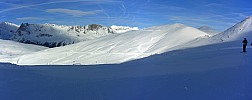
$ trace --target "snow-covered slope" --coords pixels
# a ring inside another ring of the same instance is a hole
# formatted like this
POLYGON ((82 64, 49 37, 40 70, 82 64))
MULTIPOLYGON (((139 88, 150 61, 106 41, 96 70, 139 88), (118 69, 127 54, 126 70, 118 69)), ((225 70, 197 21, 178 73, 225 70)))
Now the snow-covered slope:
POLYGON ((248 48, 248 53, 239 53, 241 46, 237 45, 233 42, 226 42, 218 44, 210 45, 200 47, 173 51, 158 55, 121 64, 89 66, 19 66, 8 64, 0 64, 0 100, 52 100, 74 100, 100 100, 252 100, 251 90, 252 92, 252 65, 251 61, 252 55, 252 47, 248 48))
POLYGON ((208 26, 201 26, 203 27, 199 27, 198 29, 206 33, 207 33, 212 36, 218 34, 219 33, 221 33, 216 30, 208 26))
POLYGON ((216 40, 225 41, 233 41, 238 40, 242 41, 243 38, 248 38, 248 40, 251 40, 252 38, 252 16, 251 16, 247 18, 246 19, 230 28, 223 32, 212 37, 212 39, 216 40))
POLYGON ((6 22, 1 22, 0 25, 0 39, 9 40, 14 34, 17 30, 19 26, 18 25, 6 22))
POLYGON ((103 36, 109 35, 114 33, 112 29, 109 27, 93 24, 85 26, 67 26, 51 24, 43 24, 41 25, 37 24, 33 24, 23 23, 11 39, 15 41, 16 41, 24 43, 41 45, 49 47, 55 47, 64 46, 70 44, 77 43, 77 42, 89 40, 103 36))
POLYGON ((195 47, 199 46, 215 44, 227 42, 234 42, 234 44, 242 46, 242 42, 244 38, 248 38, 247 39, 249 43, 250 44, 252 40, 252 16, 249 17, 233 26, 225 31, 217 34, 209 38, 199 38, 195 40, 189 42, 183 45, 186 47, 186 46, 195 47))
POLYGON ((122 26, 112 25, 111 28, 117 33, 124 33, 129 31, 138 30, 140 29, 138 27, 134 27, 122 26))
POLYGON ((76 44, 70 45, 64 47, 48 49, 43 51, 31 54, 25 55, 16 59, 16 61, 12 62, 21 65, 25 64, 26 65, 30 65, 56 64, 60 65, 65 64, 86 64, 84 65, 93 64, 106 64, 121 63, 127 61, 141 58, 149 56, 154 54, 167 52, 168 51, 173 50, 173 47, 180 48, 184 48, 178 46, 188 42, 200 37, 207 35, 207 34, 197 29, 180 24, 174 24, 172 25, 167 25, 148 28, 143 30, 126 32, 127 33, 121 34, 111 35, 96 39, 82 42, 76 44))
MULTIPOLYGON (((216 40, 217 43, 193 48, 189 48, 167 52, 159 55, 155 55, 142 59, 121 64, 109 65, 85 66, 35 66, 33 67, 19 66, 8 64, 0 64, 0 100, 16 100, 20 99, 27 100, 48 100, 52 99, 61 100, 80 99, 91 100, 252 100, 251 90, 252 92, 252 66, 251 60, 252 56, 252 49, 250 45, 247 53, 238 53, 242 49, 240 38, 234 38, 232 34, 234 33, 225 34, 232 36, 232 41, 222 41, 216 40), (37 91, 30 91, 35 89, 37 91)), ((249 33, 245 31, 245 33, 242 32, 234 36, 242 37, 240 35, 248 36, 248 40, 252 38, 249 33)), ((245 30, 250 30, 245 28, 241 28, 245 30)), ((144 31, 152 31, 150 29, 144 31)))
POLYGON ((38 45, 25 44, 17 42, 16 42, 9 40, 1 40, 0 38, 0 62, 9 62, 13 59, 11 58, 15 58, 15 57, 27 54, 34 52, 36 52, 42 50, 47 49, 47 47, 37 46, 38 45))

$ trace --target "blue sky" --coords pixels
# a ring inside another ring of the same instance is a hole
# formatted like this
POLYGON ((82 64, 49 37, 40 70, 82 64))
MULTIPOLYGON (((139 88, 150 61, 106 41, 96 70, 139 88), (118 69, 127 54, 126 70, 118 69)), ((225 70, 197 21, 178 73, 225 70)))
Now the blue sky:
POLYGON ((241 21, 247 17, 252 15, 252 0, 0 0, 0 22, 4 21, 19 24, 27 22, 30 23, 42 24, 45 23, 52 23, 64 25, 77 25, 98 24, 107 25, 105 26, 115 25, 136 26, 142 28, 159 25, 167 24, 180 23, 195 27, 205 26, 209 26, 222 31, 228 28, 241 21))

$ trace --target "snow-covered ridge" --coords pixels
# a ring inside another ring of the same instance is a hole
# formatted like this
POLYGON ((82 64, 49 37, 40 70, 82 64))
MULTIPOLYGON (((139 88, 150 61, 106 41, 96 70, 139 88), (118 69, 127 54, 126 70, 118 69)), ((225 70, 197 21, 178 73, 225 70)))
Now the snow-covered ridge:
POLYGON ((116 33, 109 27, 103 26, 102 25, 92 24, 84 26, 68 26, 64 25, 48 24, 36 24, 22 23, 21 25, 14 35, 11 39, 19 42, 32 44, 41 45, 49 47, 53 47, 64 46, 70 44, 76 43, 82 41, 89 40, 108 35, 116 33))
MULTIPOLYGON (((22 65, 64 65, 81 64, 85 65, 104 64, 116 64, 138 59, 150 56, 150 55, 159 54, 166 52, 187 48, 197 47, 199 46, 217 43, 221 44, 225 42, 227 44, 231 42, 237 46, 241 45, 241 41, 245 36, 249 41, 252 37, 252 31, 251 27, 252 25, 252 17, 250 17, 237 24, 225 31, 216 35, 211 37, 206 33, 198 29, 181 24, 176 24, 157 26, 152 27, 134 31, 130 31, 123 34, 119 34, 111 35, 87 41, 83 41, 75 44, 62 47, 49 49, 33 53, 18 57, 12 60, 12 63, 22 65)), ((65 27, 64 25, 59 27, 65 27)))
POLYGON ((166 25, 148 28, 142 30, 134 31, 130 31, 124 34, 120 34, 112 35, 78 43, 58 48, 53 48, 22 56, 18 58, 14 61, 12 63, 23 65, 46 65, 44 64, 60 65, 85 64, 83 65, 104 64, 111 64, 120 63, 145 57, 155 54, 158 54, 173 50, 174 47, 179 48, 184 48, 181 45, 200 37, 209 35, 199 30, 182 24, 173 24, 171 25, 166 25))
POLYGON ((214 40, 218 39, 222 41, 227 41, 242 40, 244 38, 248 37, 252 38, 252 16, 251 16, 247 18, 239 23, 238 23, 232 27, 221 33, 214 36, 213 39, 216 39, 214 40))
POLYGON ((15 27, 19 27, 20 26, 13 23, 5 22, 1 22, 1 24, 5 24, 6 25, 15 27))
POLYGON ((113 25, 110 27, 117 33, 122 33, 134 30, 139 30, 139 28, 137 27, 121 26, 113 25))
POLYGON ((9 40, 14 34, 17 30, 19 26, 18 25, 6 22, 1 22, 0 25, 0 39, 9 40))

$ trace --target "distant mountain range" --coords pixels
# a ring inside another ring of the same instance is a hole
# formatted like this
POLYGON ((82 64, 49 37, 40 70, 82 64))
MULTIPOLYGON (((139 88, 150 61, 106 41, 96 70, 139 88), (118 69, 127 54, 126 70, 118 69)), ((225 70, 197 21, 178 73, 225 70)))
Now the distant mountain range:
MULTIPOLYGON (((57 47, 82 42, 80 41, 85 41, 94 39, 109 35, 113 35, 118 33, 122 33, 130 31, 135 31, 139 30, 137 27, 119 26, 114 25, 109 27, 96 24, 92 24, 84 26, 68 26, 64 25, 48 24, 35 24, 23 23, 20 25, 18 25, 6 22, 1 22, 0 25, 0 39, 7 40, 11 40, 23 43, 41 45, 41 46, 52 47, 57 47)), ((212 28, 207 26, 203 26, 197 29, 208 34, 215 40, 217 39, 221 41, 229 40, 235 37, 236 39, 238 36, 243 37, 247 37, 246 36, 241 34, 242 33, 250 32, 251 30, 252 17, 249 17, 225 31, 223 32, 219 32, 212 28), (235 35, 239 35, 237 36, 233 36, 235 35)), ((149 29, 154 28, 158 26, 153 26, 155 27, 146 28, 149 29)))
POLYGON ((68 26, 52 24, 43 24, 41 25, 37 24, 33 24, 23 23, 15 33, 13 37, 11 37, 11 41, 12 40, 24 43, 41 45, 49 47, 55 47, 64 46, 70 44, 76 43, 82 41, 89 40, 103 36, 104 36, 116 33, 109 27, 95 24, 94 24, 83 26, 68 26))
MULTIPOLYGON (((52 24, 42 24, 42 25, 23 23, 10 39, 21 42, 22 38, 26 41, 33 38, 43 42, 36 43, 46 43, 42 45, 56 42, 60 40, 63 41, 59 46, 63 45, 67 41, 76 39, 79 43, 74 44, 61 47, 48 49, 37 46, 31 47, 35 50, 30 52, 32 53, 27 54, 21 53, 24 51, 18 52, 14 52, 19 56, 13 57, 8 55, 12 55, 10 51, 16 51, 12 48, 4 45, 5 50, 0 52, 0 54, 5 55, 2 57, 7 57, 12 58, 5 60, 15 64, 24 65, 66 65, 79 64, 83 65, 106 64, 116 64, 134 60, 147 57, 152 55, 159 54, 176 50, 182 50, 195 47, 206 46, 210 49, 212 49, 211 45, 216 44, 219 45, 214 49, 219 50, 218 46, 229 45, 240 46, 243 38, 247 38, 249 42, 252 37, 252 17, 249 17, 244 20, 238 23, 225 31, 212 36, 207 33, 195 28, 181 24, 174 24, 158 26, 155 26, 139 30, 131 31, 125 32, 127 33, 118 34, 110 27, 106 27, 99 25, 93 24, 82 27, 78 26, 63 26, 52 24), (95 38, 86 38, 92 36, 95 38), (84 38, 88 40, 86 41, 82 38, 86 37, 84 38), (83 39, 83 41, 79 41, 79 40, 83 39)), ((11 46, 13 47, 18 47, 19 43, 14 43, 8 42, 17 46, 11 46)), ((118 25, 117 29, 122 29, 133 30, 128 28, 120 28, 118 25)), ((23 45, 25 49, 31 46, 27 45, 23 45)), ((7 45, 7 41, 2 41, 0 42, 7 45)), ((68 43, 75 42, 71 41, 68 43)), ((198 51, 200 54, 200 49, 198 51)))
POLYGON ((137 27, 132 27, 124 26, 120 26, 112 25, 111 28, 117 33, 122 33, 130 31, 139 30, 139 28, 137 27))
POLYGON ((0 39, 8 40, 12 40, 23 43, 40 45, 48 47, 57 47, 80 42, 80 41, 84 41, 93 39, 108 35, 125 32, 133 30, 138 30, 138 28, 134 27, 134 28, 123 26, 116 26, 114 25, 110 27, 100 25, 96 24, 92 24, 84 26, 68 26, 64 25, 48 24, 35 24, 23 23, 19 26, 11 23, 6 22, 2 22, 0 25, 0 39))

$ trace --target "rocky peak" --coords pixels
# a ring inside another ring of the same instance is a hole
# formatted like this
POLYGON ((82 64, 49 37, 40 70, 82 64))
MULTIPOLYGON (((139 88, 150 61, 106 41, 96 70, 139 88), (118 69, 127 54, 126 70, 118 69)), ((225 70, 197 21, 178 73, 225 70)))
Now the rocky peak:
POLYGON ((12 40, 14 40, 20 42, 34 44, 41 45, 49 47, 53 47, 62 46, 79 42, 89 40, 108 35, 113 34, 114 34, 113 30, 109 27, 104 26, 100 25, 94 24, 83 26, 68 26, 64 25, 48 24, 36 24, 22 23, 20 27, 12 38, 12 40))

